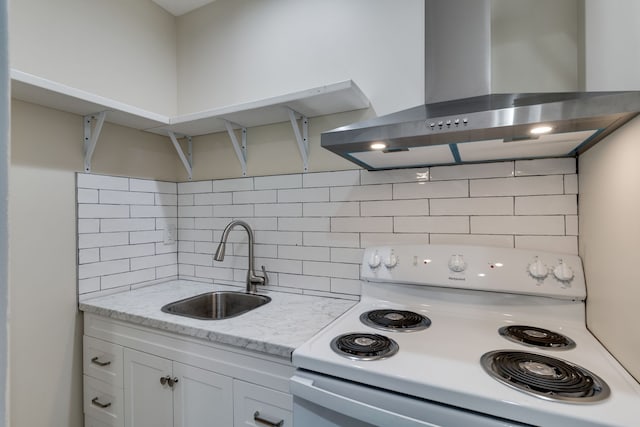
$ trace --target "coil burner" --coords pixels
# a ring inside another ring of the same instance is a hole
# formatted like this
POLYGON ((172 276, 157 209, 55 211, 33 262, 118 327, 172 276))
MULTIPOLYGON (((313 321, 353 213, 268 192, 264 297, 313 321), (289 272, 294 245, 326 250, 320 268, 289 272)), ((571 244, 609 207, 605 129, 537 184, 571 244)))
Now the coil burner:
POLYGON ((390 357, 398 351, 399 347, 395 341, 379 334, 359 333, 349 333, 337 337, 332 340, 330 346, 336 353, 354 360, 378 360, 390 357))
POLYGON ((410 332, 422 330, 428 328, 431 324, 431 320, 425 316, 411 311, 383 309, 365 312, 360 315, 361 322, 368 326, 378 329, 405 332, 410 332))
POLYGON ((499 330, 500 335, 513 342, 529 346, 547 349, 567 350, 576 347, 575 342, 566 336, 546 329, 536 327, 519 325, 503 326, 499 330))
POLYGON ((482 366, 492 377, 505 384, 516 389, 547 400, 560 401, 576 403, 589 403, 599 401, 608 397, 610 393, 609 388, 605 382, 593 373, 579 366, 563 360, 538 354, 518 351, 492 351, 483 355, 481 359, 482 366))

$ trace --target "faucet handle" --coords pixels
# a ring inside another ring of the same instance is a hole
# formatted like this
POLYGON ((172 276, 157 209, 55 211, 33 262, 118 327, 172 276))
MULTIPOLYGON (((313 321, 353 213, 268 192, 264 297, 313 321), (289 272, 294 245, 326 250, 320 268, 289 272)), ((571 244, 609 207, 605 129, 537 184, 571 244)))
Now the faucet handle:
POLYGON ((262 284, 266 286, 269 284, 269 281, 267 273, 263 264, 261 267, 261 269, 263 273, 263 279, 264 279, 262 284))

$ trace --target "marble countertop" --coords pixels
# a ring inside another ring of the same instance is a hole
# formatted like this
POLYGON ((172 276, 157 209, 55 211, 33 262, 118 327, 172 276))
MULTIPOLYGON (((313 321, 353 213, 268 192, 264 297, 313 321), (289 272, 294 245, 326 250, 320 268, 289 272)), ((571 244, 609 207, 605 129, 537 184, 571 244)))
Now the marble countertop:
POLYGON ((224 320, 202 320, 161 312, 161 306, 171 302, 210 291, 243 291, 237 287, 183 280, 175 280, 169 282, 145 287, 130 291, 86 300, 80 303, 80 310, 112 318, 210 341, 286 358, 290 360, 293 350, 354 305, 356 301, 333 298, 267 291, 258 292, 272 298, 269 303, 242 315, 224 320))

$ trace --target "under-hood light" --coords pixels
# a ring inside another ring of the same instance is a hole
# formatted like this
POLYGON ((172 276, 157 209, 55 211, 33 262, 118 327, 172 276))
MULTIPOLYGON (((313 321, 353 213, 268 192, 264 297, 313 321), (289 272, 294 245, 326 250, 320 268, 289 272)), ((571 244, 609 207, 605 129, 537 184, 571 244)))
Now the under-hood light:
POLYGON ((373 142, 370 146, 371 149, 376 150, 383 150, 388 146, 384 143, 378 142, 374 143, 373 142))
POLYGON ((542 126, 538 126, 531 129, 530 132, 532 134, 537 135, 549 133, 553 130, 553 128, 549 126, 544 125, 542 126))

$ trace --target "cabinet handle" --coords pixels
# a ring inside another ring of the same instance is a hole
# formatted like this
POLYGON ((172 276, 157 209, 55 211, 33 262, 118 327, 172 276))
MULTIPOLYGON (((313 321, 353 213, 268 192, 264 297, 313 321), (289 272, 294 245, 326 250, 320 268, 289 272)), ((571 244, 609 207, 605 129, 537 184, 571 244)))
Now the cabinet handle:
POLYGON ((161 385, 165 385, 170 380, 170 376, 168 375, 165 376, 160 378, 160 381, 161 385))
POLYGON ((172 377, 174 378, 169 378, 168 377, 167 382, 170 387, 173 387, 177 382, 178 384, 178 378, 176 377, 172 377))
POLYGON ((103 367, 107 366, 111 364, 111 361, 108 361, 102 362, 99 360, 99 356, 98 356, 91 358, 91 363, 95 364, 99 366, 103 367))
POLYGON ((254 417, 254 421, 264 424, 271 427, 282 427, 284 423, 284 420, 275 421, 274 419, 268 416, 261 415, 258 410, 256 411, 253 416, 254 417))
POLYGON ((105 403, 103 403, 99 402, 99 397, 96 397, 91 400, 91 402, 92 404, 98 407, 103 409, 107 408, 111 406, 111 402, 105 403))

